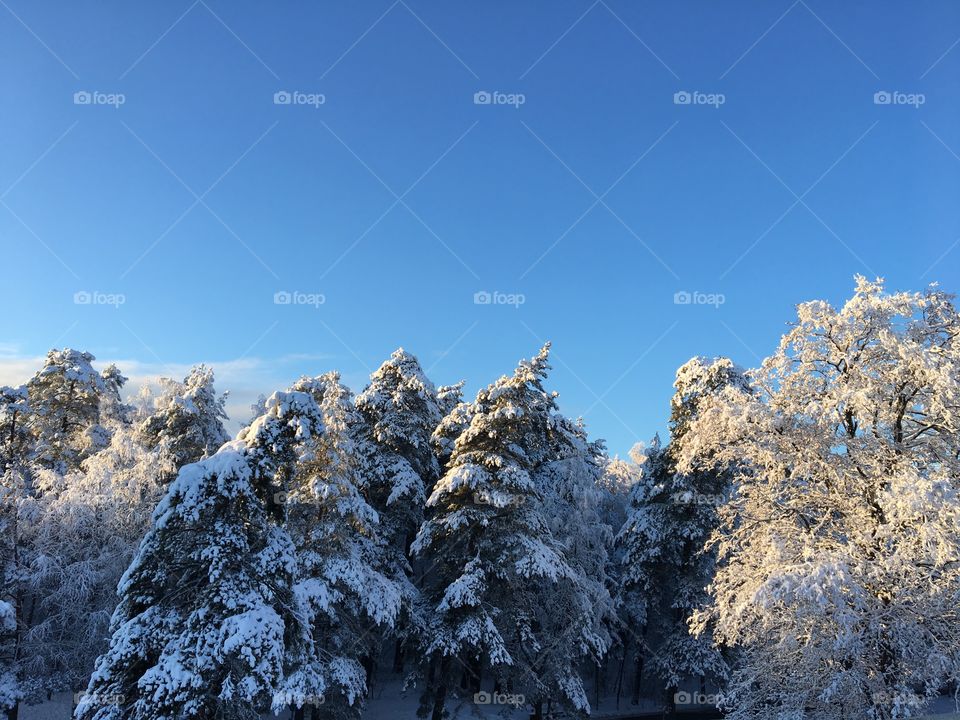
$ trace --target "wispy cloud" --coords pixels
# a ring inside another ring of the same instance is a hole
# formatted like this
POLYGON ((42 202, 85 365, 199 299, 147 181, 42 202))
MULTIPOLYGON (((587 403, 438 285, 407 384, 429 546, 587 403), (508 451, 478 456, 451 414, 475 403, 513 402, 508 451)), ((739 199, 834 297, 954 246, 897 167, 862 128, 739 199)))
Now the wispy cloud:
MULTIPOLYGON (((315 375, 335 369, 337 357, 331 354, 317 353, 295 353, 273 358, 247 357, 236 359, 197 361, 214 368, 218 392, 229 391, 227 409, 230 420, 227 424, 232 435, 250 419, 250 407, 261 393, 266 395, 288 386, 304 373, 315 375)), ((104 357, 96 360, 94 364, 99 370, 114 363, 129 380, 125 388, 127 397, 133 397, 144 387, 156 388, 161 377, 183 379, 195 363, 170 363, 148 362, 130 358, 104 357)), ((20 355, 20 346, 14 343, 0 343, 0 385, 19 385, 29 380, 43 364, 44 356, 20 355)), ((355 388, 366 380, 361 376, 344 378, 344 382, 355 388)))

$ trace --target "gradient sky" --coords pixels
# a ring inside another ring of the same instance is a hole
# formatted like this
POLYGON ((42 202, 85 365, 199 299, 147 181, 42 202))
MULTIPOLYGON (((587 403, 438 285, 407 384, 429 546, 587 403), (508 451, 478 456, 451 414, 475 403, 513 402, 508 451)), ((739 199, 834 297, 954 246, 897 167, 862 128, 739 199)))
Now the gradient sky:
POLYGON ((416 354, 437 384, 465 378, 471 395, 550 339, 554 342, 552 385, 566 414, 581 415, 617 454, 665 427, 674 369, 692 355, 727 355, 749 367, 771 352, 799 302, 820 297, 839 303, 852 292, 854 273, 884 277, 892 289, 921 289, 935 279, 948 290, 960 290, 960 3, 760 1, 461 3, 415 0, 262 4, 214 0, 155 3, 1 1, 0 6, 0 234, 4 263, 0 381, 23 382, 49 347, 72 346, 118 362, 138 382, 156 373, 181 375, 193 361, 212 363, 238 421, 257 392, 271 392, 300 375, 338 368, 354 388, 398 345, 416 354), (723 294, 722 305, 675 304, 676 292, 723 294), (276 292, 323 295, 320 306, 274 304, 276 292), (523 305, 474 304, 480 291, 523 295, 523 305), (480 91, 523 95, 523 105, 474 103, 480 91), (722 105, 674 103, 677 92, 722 94, 722 105), (280 91, 324 97, 323 104, 274 104, 280 91), (123 305, 74 302, 83 292, 123 296, 123 305), (898 102, 876 104, 877 92, 902 93, 898 102), (75 104, 77 92, 100 93, 91 104, 75 104))

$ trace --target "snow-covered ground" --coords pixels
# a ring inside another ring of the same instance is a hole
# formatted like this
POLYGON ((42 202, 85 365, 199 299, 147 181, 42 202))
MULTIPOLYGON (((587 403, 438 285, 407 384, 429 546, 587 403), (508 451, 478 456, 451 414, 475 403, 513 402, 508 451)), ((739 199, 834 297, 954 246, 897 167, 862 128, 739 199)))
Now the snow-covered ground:
MULTIPOLYGON (((401 698, 396 688, 388 684, 381 687, 379 693, 375 692, 369 700, 363 716, 365 720, 393 720, 399 718, 415 719, 418 705, 418 694, 412 692, 401 698)), ((484 718, 510 720, 526 720, 529 716, 528 710, 522 708, 509 714, 503 713, 503 708, 491 705, 477 705, 468 701, 448 704, 451 720, 463 720, 484 718)), ((52 701, 41 705, 21 707, 20 720, 70 720, 70 694, 64 693, 54 697, 52 701)), ((960 720, 960 708, 952 697, 943 697, 933 704, 929 713, 922 720, 960 720)), ((619 711, 614 710, 611 703, 601 703, 601 708, 592 715, 597 719, 624 717, 635 713, 655 710, 655 706, 631 706, 623 703, 619 711)), ((284 715, 275 720, 286 720, 284 715)), ((275 716, 267 716, 272 720, 275 716)))

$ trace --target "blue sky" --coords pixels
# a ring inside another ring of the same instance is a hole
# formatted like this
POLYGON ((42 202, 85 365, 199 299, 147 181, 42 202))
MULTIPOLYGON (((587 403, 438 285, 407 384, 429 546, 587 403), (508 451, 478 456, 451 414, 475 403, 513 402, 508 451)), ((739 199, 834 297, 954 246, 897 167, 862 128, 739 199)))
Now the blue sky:
POLYGON ((437 384, 465 378, 471 394, 551 339, 554 343, 553 386, 567 415, 585 415, 591 431, 619 453, 665 427, 674 369, 692 355, 727 355, 749 367, 771 352, 799 302, 818 297, 841 303, 852 291, 854 273, 884 277, 892 289, 920 289, 932 280, 957 291, 960 229, 960 5, 953 2, 633 2, 445 3, 416 0, 264 4, 207 0, 145 4, 3 0, 0 9, 0 144, 0 236, 5 264, 0 380, 23 381, 48 347, 69 345, 121 363, 137 381, 204 361, 215 365, 239 420, 255 393, 272 391, 298 375, 339 368, 354 388, 398 345, 417 354, 437 384), (318 297, 323 304, 275 304, 278 291, 318 297), (476 304, 478 291, 524 302, 476 304), (723 304, 675 303, 683 291, 702 301, 722 295, 723 304), (299 93, 290 104, 274 103, 277 92, 299 93), (488 104, 474 102, 478 92, 500 93, 488 104))

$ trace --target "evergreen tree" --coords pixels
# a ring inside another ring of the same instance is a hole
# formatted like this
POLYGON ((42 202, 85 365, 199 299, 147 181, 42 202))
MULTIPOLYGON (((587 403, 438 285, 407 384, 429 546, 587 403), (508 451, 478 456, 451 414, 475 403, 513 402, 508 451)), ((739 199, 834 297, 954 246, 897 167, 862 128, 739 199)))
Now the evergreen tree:
POLYGON ((286 512, 285 526, 296 544, 297 562, 295 591, 312 632, 312 643, 301 647, 302 652, 289 656, 281 703, 316 713, 318 701, 322 700, 324 718, 358 718, 367 692, 367 676, 363 664, 376 647, 377 630, 393 627, 400 609, 401 592, 394 579, 383 574, 382 546, 377 543, 378 513, 364 500, 365 480, 361 474, 370 449, 363 449, 370 432, 355 405, 350 390, 341 384, 337 373, 331 372, 316 378, 304 378, 293 387, 312 396, 320 408, 325 431, 315 438, 291 477, 284 496, 286 512))
POLYGON ((111 621, 113 634, 109 651, 100 659, 74 717, 80 720, 156 720, 174 717, 184 720, 252 720, 274 705, 283 683, 285 659, 306 652, 301 648, 312 641, 293 588, 296 551, 282 524, 284 505, 274 500, 287 482, 304 445, 322 430, 322 420, 314 399, 302 392, 284 392, 271 396, 266 413, 213 456, 182 468, 154 513, 152 526, 119 585, 120 602, 111 621))
POLYGON ((8 717, 15 716, 17 707, 22 697, 15 663, 17 619, 14 606, 5 600, 0 600, 0 711, 8 712, 8 717))
MULTIPOLYGON (((544 497, 534 475, 553 452, 555 398, 542 388, 547 371, 548 345, 533 360, 522 362, 512 376, 502 378, 479 393, 470 413, 471 421, 456 440, 446 472, 438 482, 427 504, 432 516, 423 524, 413 547, 416 554, 433 562, 424 579, 424 596, 433 613, 424 637, 424 652, 429 661, 427 690, 421 710, 441 720, 455 669, 464 668, 474 692, 480 689, 481 672, 488 667, 502 691, 540 681, 538 672, 550 682, 554 675, 540 667, 537 661, 557 641, 541 623, 541 617, 533 609, 544 591, 542 586, 576 582, 577 572, 567 561, 562 544, 552 535, 544 508, 544 497)), ((557 703, 586 710, 586 698, 579 677, 562 672, 557 703)), ((581 633, 559 637, 563 656, 572 656, 581 645, 592 643, 592 624, 588 622, 581 633)), ((525 699, 518 696, 510 699, 521 704, 525 699)))
POLYGON ((39 466, 61 475, 78 468, 84 458, 103 446, 103 429, 99 426, 101 399, 107 388, 103 378, 92 366, 94 355, 70 349, 54 350, 48 352, 44 366, 27 384, 31 411, 28 423, 36 439, 35 460, 39 466))
POLYGON ((30 625, 25 615, 28 603, 28 577, 30 518, 34 516, 32 509, 35 503, 29 491, 31 479, 30 466, 34 439, 27 422, 30 414, 26 387, 4 387, 0 388, 0 708, 12 719, 17 717, 20 701, 25 697, 24 654, 23 639, 30 625))
POLYGON ((645 660, 652 660, 653 671, 664 689, 667 705, 672 708, 674 695, 682 680, 700 677, 701 683, 716 682, 726 677, 726 664, 707 636, 694 637, 687 628, 692 614, 708 602, 707 587, 713 579, 716 555, 705 549, 711 533, 718 524, 717 509, 730 493, 731 473, 724 468, 706 463, 696 472, 678 472, 676 457, 685 447, 687 433, 702 404, 729 387, 746 388, 744 374, 726 358, 713 359, 694 358, 678 369, 671 403, 671 443, 664 449, 656 437, 644 459, 641 478, 631 493, 629 516, 617 536, 623 570, 620 581, 627 631, 635 637, 637 649, 633 698, 637 702, 645 660), (647 634, 652 622, 656 632, 647 634))
POLYGON ((213 370, 203 365, 193 367, 182 383, 166 378, 161 379, 162 392, 156 400, 154 412, 142 422, 140 429, 144 442, 150 447, 163 446, 173 459, 177 468, 212 455, 229 439, 223 424, 227 417, 225 410, 226 394, 218 395, 215 389, 213 370))
POLYGON ((403 647, 411 635, 416 633, 423 622, 416 589, 411 579, 412 570, 408 557, 409 547, 422 521, 427 487, 432 488, 439 476, 439 466, 431 444, 431 437, 441 419, 436 389, 423 372, 417 358, 399 348, 371 376, 369 386, 357 397, 356 404, 369 430, 366 497, 379 516, 378 540, 383 573, 392 578, 403 595, 403 615, 395 630, 397 637, 394 653, 394 671, 401 672, 403 668, 403 647))

